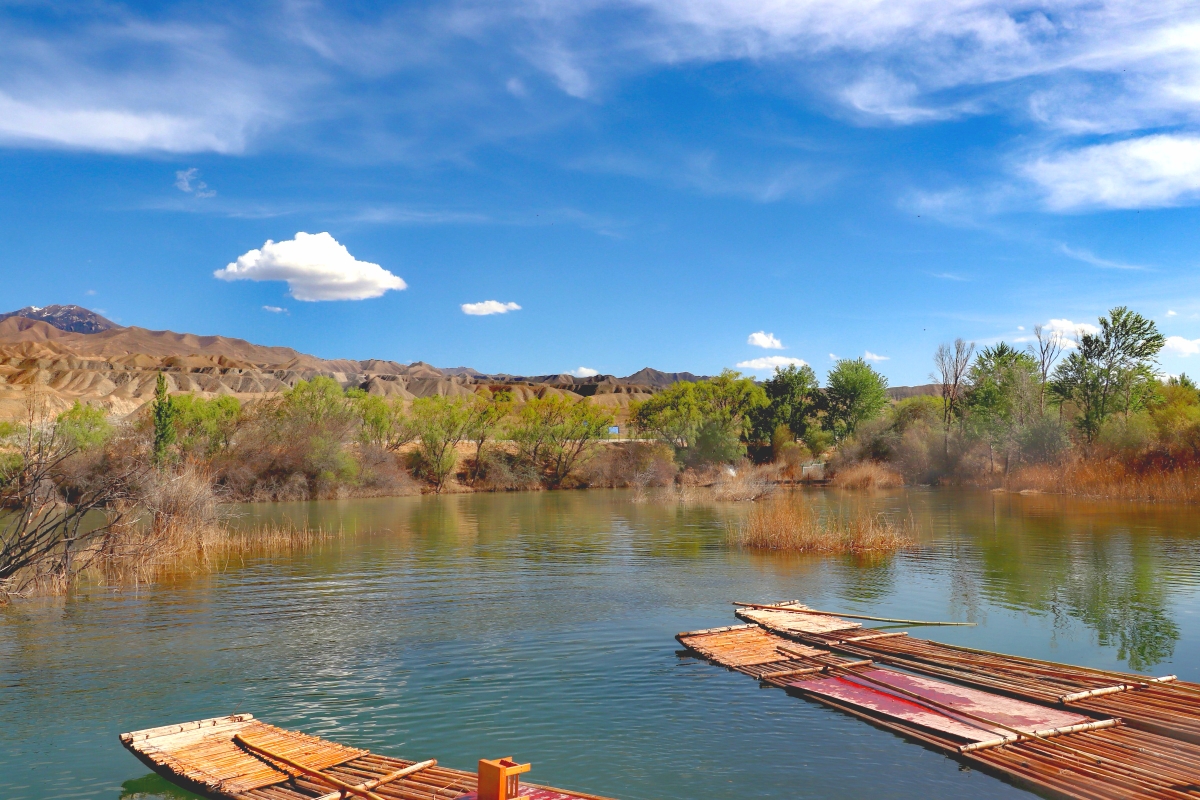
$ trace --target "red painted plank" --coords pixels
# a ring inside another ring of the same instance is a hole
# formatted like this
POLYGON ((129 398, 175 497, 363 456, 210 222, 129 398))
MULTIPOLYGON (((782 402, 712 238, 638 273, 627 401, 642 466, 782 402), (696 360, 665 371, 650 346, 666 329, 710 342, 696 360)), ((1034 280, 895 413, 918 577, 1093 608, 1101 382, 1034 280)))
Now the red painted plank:
MULTIPOLYGON (((870 670, 863 675, 919 695, 924 698, 1025 731, 1042 730, 1093 721, 1093 718, 1041 706, 931 679, 887 670, 870 670)), ((1003 728, 991 728, 983 723, 924 705, 917 701, 888 691, 873 683, 848 676, 815 680, 796 681, 790 685, 802 690, 830 697, 890 717, 972 741, 984 741, 1008 734, 1003 728)))

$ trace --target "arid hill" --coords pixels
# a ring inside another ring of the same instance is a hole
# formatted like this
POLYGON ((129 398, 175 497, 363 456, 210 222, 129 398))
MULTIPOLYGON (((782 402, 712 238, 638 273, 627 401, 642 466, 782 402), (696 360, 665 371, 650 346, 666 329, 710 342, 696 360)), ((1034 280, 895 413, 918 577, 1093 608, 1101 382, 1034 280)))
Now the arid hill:
POLYGON ((435 395, 467 395, 482 387, 511 390, 519 401, 549 393, 586 397, 621 411, 634 399, 642 399, 676 380, 694 378, 688 373, 664 373, 647 368, 625 379, 607 375, 579 378, 566 374, 528 377, 484 374, 465 366, 442 370, 420 361, 409 365, 383 360, 322 359, 285 347, 265 346, 234 338, 121 327, 79 306, 51 306, 43 308, 31 307, 0 316, 0 418, 20 417, 31 388, 47 391, 55 404, 65 409, 78 400, 108 408, 115 414, 131 414, 151 399, 158 373, 163 372, 172 391, 214 396, 228 394, 247 402, 274 394, 319 375, 328 376, 347 388, 356 386, 374 394, 411 398, 435 395))

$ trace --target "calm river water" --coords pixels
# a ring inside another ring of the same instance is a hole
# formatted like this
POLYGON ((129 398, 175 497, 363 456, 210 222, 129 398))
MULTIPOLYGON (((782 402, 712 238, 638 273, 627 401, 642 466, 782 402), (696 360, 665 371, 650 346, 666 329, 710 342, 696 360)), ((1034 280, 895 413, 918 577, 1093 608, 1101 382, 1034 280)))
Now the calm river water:
POLYGON ((1095 504, 1055 498, 921 490, 863 497, 813 491, 815 503, 868 503, 913 517, 922 529, 923 547, 911 553, 868 560, 753 554, 726 545, 726 524, 746 508, 693 508, 633 503, 625 492, 593 491, 361 500, 243 507, 243 519, 288 518, 341 528, 345 535, 311 553, 229 566, 225 571, 135 593, 83 591, 68 599, 18 603, 0 611, 0 798, 180 798, 189 796, 154 776, 118 744, 122 731, 240 711, 372 750, 472 769, 478 757, 516 756, 535 765, 529 779, 629 800, 660 798, 1004 798, 1030 795, 879 729, 678 653, 676 632, 734 623, 730 600, 800 599, 820 608, 911 618, 976 620, 978 628, 920 628, 929 638, 1078 664, 1200 678, 1200 510, 1095 504))

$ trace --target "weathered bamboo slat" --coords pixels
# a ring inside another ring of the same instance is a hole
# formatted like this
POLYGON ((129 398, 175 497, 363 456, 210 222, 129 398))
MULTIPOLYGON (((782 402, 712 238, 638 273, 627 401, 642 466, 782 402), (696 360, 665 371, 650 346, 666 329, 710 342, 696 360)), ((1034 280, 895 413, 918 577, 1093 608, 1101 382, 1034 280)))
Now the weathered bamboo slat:
MULTIPOLYGON (((1200 745, 1200 685, 1179 681, 1173 676, 1158 678, 1063 664, 956 645, 949 645, 909 636, 850 641, 848 636, 835 630, 808 630, 804 625, 789 625, 784 618, 796 615, 740 607, 736 616, 808 646, 831 648, 848 655, 870 657, 882 663, 1027 700, 1074 708, 1096 715, 1121 717, 1125 725, 1200 745)), ((775 604, 785 609, 790 603, 775 604)))
MULTIPOLYGON (((728 653, 739 653, 737 638, 753 639, 756 649, 762 647, 761 633, 744 629, 726 634, 725 639, 704 653, 692 645, 714 644, 680 635, 683 645, 714 662, 869 721, 878 726, 939 749, 982 770, 1001 775, 1015 783, 1052 797, 1093 800, 1196 800, 1200 795, 1200 745, 1124 726, 1115 718, 1096 720, 1074 714, 1076 722, 1023 728, 1005 721, 992 712, 980 712, 939 699, 956 697, 967 691, 986 694, 982 688, 966 690, 947 683, 931 691, 911 692, 904 687, 932 680, 855 662, 854 655, 865 656, 893 645, 906 652, 920 652, 922 640, 888 639, 863 645, 813 647, 821 637, 814 636, 799 643, 778 637, 780 661, 773 667, 721 660, 728 653), (844 684, 860 692, 878 691, 895 703, 946 715, 945 730, 910 721, 901 707, 899 715, 855 701, 853 693, 830 693, 823 687, 844 684), (972 731, 950 723, 954 720, 969 721, 978 726, 966 739, 949 731, 972 731), (807 655, 809 649, 827 650, 821 654, 807 655), (993 730, 991 737, 978 735, 993 730)), ((1041 707, 1047 715, 1068 713, 1054 710, 1061 692, 1050 689, 1041 707)), ((994 694, 998 708, 1010 708, 1003 702, 1030 705, 1030 701, 1005 700, 1004 694, 994 694)), ((970 674, 971 666, 965 659, 951 670, 955 675, 970 674)), ((1095 702, 1132 695, 1128 692, 1085 700, 1095 702)), ((1094 673, 1091 688, 1104 688, 1094 673)), ((1055 678, 1055 668, 1045 667, 1050 678, 1055 678)), ((981 660, 991 664, 991 655, 981 660)))
POLYGON ((1091 730, 1096 730, 1111 727, 1120 724, 1119 720, 1113 719, 1107 719, 1094 722, 1034 731, 1032 735, 1016 734, 987 741, 970 743, 959 747, 958 752, 965 753, 1009 744, 1019 741, 1024 741, 1035 738, 1048 738, 1054 736, 1091 730))
POLYGON ((926 626, 976 626, 975 622, 933 621, 926 621, 888 618, 876 616, 824 611, 812 609, 802 605, 791 603, 780 605, 774 605, 758 604, 734 601, 733 605, 740 607, 826 616, 849 619, 858 619, 902 624, 926 626))
MULTIPOLYGON (((168 779, 205 796, 225 800, 332 800, 346 796, 379 800, 464 800, 476 792, 476 773, 439 766, 435 760, 411 762, 354 749, 308 735, 267 725, 246 714, 155 728, 121 735, 121 742, 143 762, 168 779), (199 740, 179 739, 182 734, 202 733, 199 740)), ((522 782, 522 800, 608 800, 598 796, 522 782)))

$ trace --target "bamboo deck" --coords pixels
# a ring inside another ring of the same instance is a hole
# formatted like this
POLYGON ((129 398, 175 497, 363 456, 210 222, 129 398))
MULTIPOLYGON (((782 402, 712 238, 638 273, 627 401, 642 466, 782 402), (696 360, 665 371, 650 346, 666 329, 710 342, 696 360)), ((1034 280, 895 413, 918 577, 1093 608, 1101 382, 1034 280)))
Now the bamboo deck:
POLYGON ((867 659, 836 653, 827 647, 801 644, 752 624, 683 633, 676 638, 690 651, 720 665, 858 717, 936 749, 1025 788, 1050 797, 1091 800, 1200 798, 1200 746, 1124 725, 1117 718, 1100 718, 884 668, 867 659), (897 692, 879 688, 881 684, 897 687, 897 692), (909 692, 921 698, 905 697, 899 692, 909 692), (773 647, 777 658, 767 660, 773 647))
MULTIPOLYGON (((739 618, 808 645, 830 648, 861 658, 872 658, 878 662, 1023 699, 1083 711, 1090 714, 1120 717, 1127 726, 1200 745, 1200 684, 1183 681, 1156 682, 1144 676, 1078 667, 1016 656, 972 650, 891 632, 882 637, 842 618, 743 607, 736 612, 739 618)), ((776 606, 806 608, 793 600, 776 606)))
MULTIPOLYGON (((338 791, 274 759, 255 754, 233 739, 238 735, 270 749, 274 753, 320 771, 325 776, 358 786, 417 763, 373 754, 364 750, 342 746, 324 739, 262 723, 247 713, 184 723, 122 734, 121 742, 150 768, 169 780, 205 797, 223 800, 307 800, 338 797, 338 791)), ((390 800, 475 800, 477 788, 477 773, 434 765, 372 789, 375 794, 390 800)), ((519 797, 535 800, 608 800, 593 795, 522 783, 519 797)))

